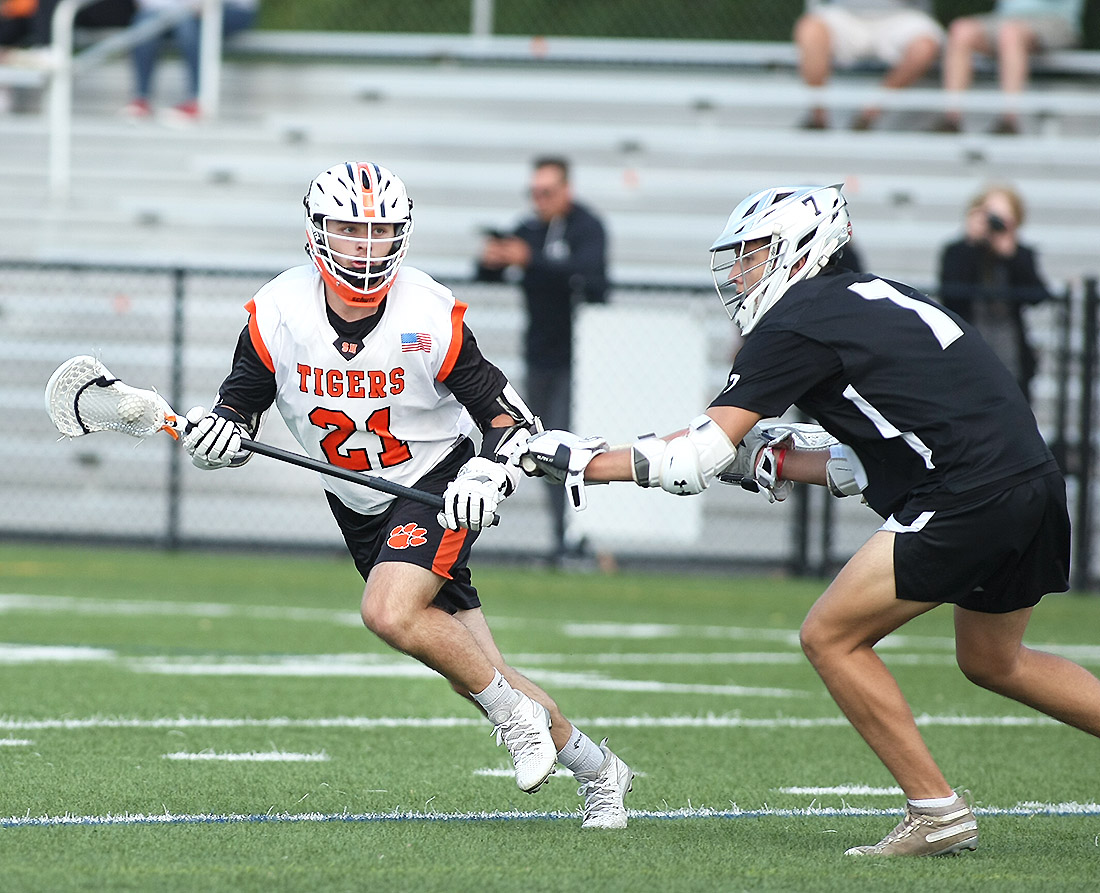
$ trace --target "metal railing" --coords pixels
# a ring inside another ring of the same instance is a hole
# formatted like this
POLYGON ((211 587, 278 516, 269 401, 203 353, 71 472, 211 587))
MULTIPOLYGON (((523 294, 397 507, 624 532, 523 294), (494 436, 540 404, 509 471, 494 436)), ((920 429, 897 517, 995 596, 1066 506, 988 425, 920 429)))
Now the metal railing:
MULTIPOLYGON (((73 79, 76 75, 93 69, 111 58, 163 33, 194 12, 186 7, 170 10, 119 31, 113 31, 77 54, 75 44, 75 21, 79 11, 101 0, 61 0, 52 16, 52 67, 48 86, 49 130, 49 182, 51 195, 56 199, 67 199, 71 183, 73 79)), ((200 87, 199 103, 206 114, 215 118, 219 109, 222 30, 222 0, 202 0, 201 10, 200 87)))
MULTIPOLYGON (((113 31, 77 54, 75 44, 75 20, 81 10, 102 0, 61 0, 52 16, 51 68, 48 79, 49 134, 49 182, 51 195, 57 200, 69 197, 72 169, 72 126, 73 80, 76 75, 93 69, 109 59, 167 31, 180 21, 196 13, 186 6, 170 10, 118 31, 113 31)), ((216 118, 219 114, 222 54, 223 0, 201 0, 200 17, 199 105, 205 117, 216 118)), ((471 36, 488 38, 492 34, 495 8, 494 0, 471 0, 471 36)))

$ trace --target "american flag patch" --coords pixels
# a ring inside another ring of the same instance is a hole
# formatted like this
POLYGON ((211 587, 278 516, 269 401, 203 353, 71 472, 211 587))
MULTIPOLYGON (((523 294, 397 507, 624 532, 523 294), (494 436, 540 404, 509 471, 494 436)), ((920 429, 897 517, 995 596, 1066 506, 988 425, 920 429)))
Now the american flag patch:
POLYGON ((427 333, 403 333, 401 336, 401 352, 421 351, 430 352, 432 345, 431 336, 427 333))

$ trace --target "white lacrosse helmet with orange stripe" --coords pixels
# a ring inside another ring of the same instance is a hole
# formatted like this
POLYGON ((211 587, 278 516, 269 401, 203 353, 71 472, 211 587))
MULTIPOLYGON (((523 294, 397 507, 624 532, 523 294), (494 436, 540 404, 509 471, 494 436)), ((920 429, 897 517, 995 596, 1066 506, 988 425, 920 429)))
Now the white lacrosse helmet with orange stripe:
POLYGON ((371 162, 345 162, 321 173, 312 181, 304 199, 306 216, 307 250, 328 287, 345 302, 356 307, 377 307, 391 288, 407 249, 412 228, 411 203, 402 180, 385 168, 371 162), (377 224, 393 224, 393 230, 380 234, 377 224))

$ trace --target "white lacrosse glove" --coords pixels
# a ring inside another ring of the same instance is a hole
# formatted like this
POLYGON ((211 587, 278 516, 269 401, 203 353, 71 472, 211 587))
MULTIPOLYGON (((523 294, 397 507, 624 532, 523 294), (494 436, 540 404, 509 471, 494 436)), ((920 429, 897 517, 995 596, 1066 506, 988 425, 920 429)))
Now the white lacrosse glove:
POLYGON ((862 493, 868 483, 865 469, 852 448, 839 442, 820 426, 800 423, 766 424, 758 423, 745 435, 735 461, 719 478, 726 483, 738 483, 745 489, 753 492, 764 491, 771 502, 782 502, 793 489, 793 482, 779 480, 785 451, 794 448, 810 451, 828 450, 830 455, 826 465, 827 484, 831 493, 838 498, 862 493))
POLYGON ((583 438, 571 432, 562 430, 552 430, 535 434, 528 439, 525 452, 518 458, 520 466, 528 476, 546 476, 552 483, 564 486, 572 507, 577 511, 583 510, 587 505, 584 480, 584 470, 594 457, 611 449, 607 441, 595 436, 583 438))
POLYGON ((444 528, 454 530, 465 528, 476 531, 493 525, 497 517, 496 511, 500 502, 515 490, 519 477, 519 470, 513 465, 503 464, 484 457, 475 457, 466 462, 443 492, 444 507, 437 515, 437 521, 444 528))
POLYGON ((764 492, 772 503, 784 501, 793 490, 793 482, 781 481, 779 477, 785 450, 794 446, 789 428, 767 426, 758 423, 744 437, 733 462, 718 478, 726 483, 737 483, 750 492, 764 492))
POLYGON ((242 453, 241 440, 247 433, 243 427, 237 423, 211 413, 207 414, 202 407, 194 407, 187 412, 185 417, 188 423, 187 432, 183 440, 183 446, 191 457, 193 464, 200 469, 211 470, 228 466, 242 453))

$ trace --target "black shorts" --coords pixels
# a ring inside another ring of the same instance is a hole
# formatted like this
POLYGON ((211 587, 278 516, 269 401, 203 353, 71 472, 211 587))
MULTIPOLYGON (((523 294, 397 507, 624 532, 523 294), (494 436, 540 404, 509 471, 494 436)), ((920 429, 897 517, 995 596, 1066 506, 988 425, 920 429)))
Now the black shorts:
POLYGON ((986 613, 1005 613, 1036 605, 1045 593, 1067 591, 1070 548, 1070 528, 1064 480, 1058 471, 1008 486, 1004 490, 930 512, 906 508, 892 516, 882 529, 896 531, 893 550, 896 597, 916 601, 949 602, 970 610, 986 613))
MULTIPOLYGON (((348 508, 331 492, 326 491, 329 505, 359 572, 365 581, 376 563, 395 561, 423 567, 446 579, 433 604, 449 613, 476 608, 481 605, 467 565, 472 545, 479 533, 468 530, 450 531, 440 526, 436 519, 438 509, 398 496, 386 511, 376 515, 365 515, 348 508)), ((473 454, 473 445, 468 440, 457 448, 440 464, 416 483, 417 489, 440 495, 458 470, 473 454)))

